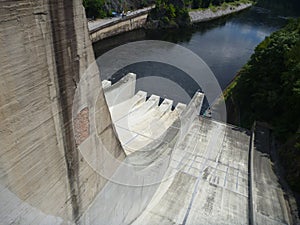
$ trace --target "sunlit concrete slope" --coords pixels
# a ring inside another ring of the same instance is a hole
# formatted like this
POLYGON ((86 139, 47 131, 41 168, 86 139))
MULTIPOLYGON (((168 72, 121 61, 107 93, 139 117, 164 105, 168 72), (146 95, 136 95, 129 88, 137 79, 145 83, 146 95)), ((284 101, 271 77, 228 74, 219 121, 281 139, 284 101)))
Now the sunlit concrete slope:
POLYGON ((134 224, 241 224, 248 224, 248 152, 250 137, 249 132, 204 118, 199 117, 195 119, 186 136, 175 151, 170 165, 174 175, 160 185, 151 202, 141 216, 136 220, 134 224))
POLYGON ((85 78, 85 82, 93 84, 80 87, 79 82, 84 72, 94 60, 94 56, 88 32, 86 19, 82 1, 72 0, 65 1, 53 0, 49 1, 13 0, 8 0, 0 2, 0 102, 0 224, 62 224, 75 223, 105 184, 106 180, 93 170, 82 155, 79 149, 83 143, 91 148, 95 147, 95 142, 88 142, 91 137, 96 137, 121 160, 125 157, 119 142, 114 134, 109 112, 103 95, 97 70, 91 80, 85 78), (97 89, 100 94, 95 106, 90 104, 92 98, 89 93, 92 87, 97 89), (90 123, 95 121, 94 116, 98 118, 97 132, 90 123), (75 92, 80 89, 75 108, 73 104, 75 92), (73 128, 72 115, 75 119, 75 126, 73 128), (96 111, 95 115, 91 114, 96 111))
POLYGON ((172 107, 172 101, 153 95, 147 97, 147 93, 139 91, 134 95, 135 75, 129 74, 113 85, 107 81, 103 82, 105 94, 118 136, 127 155, 125 162, 133 167, 121 166, 114 175, 116 179, 106 185, 104 191, 100 193, 85 217, 89 224, 162 224, 212 224, 216 225, 233 224, 289 224, 289 213, 284 199, 282 190, 271 167, 270 161, 259 151, 264 150, 268 154, 268 140, 261 138, 261 131, 256 131, 257 135, 253 135, 250 131, 198 115, 204 95, 199 93, 195 95, 188 106, 179 103, 176 107, 172 107), (124 92, 119 100, 114 93, 118 89, 124 92), (106 196, 115 196, 112 201, 106 196))
MULTIPOLYGON (((249 133, 205 118, 200 118, 197 114, 199 107, 184 106, 180 104, 172 111, 172 101, 166 99, 159 105, 159 96, 151 95, 147 100, 145 92, 140 91, 129 99, 118 104, 110 107, 116 130, 123 146, 129 156, 127 160, 132 161, 137 164, 144 162, 149 162, 146 167, 150 167, 153 159, 154 153, 158 154, 167 148, 160 146, 153 148, 152 153, 145 152, 145 147, 164 139, 163 134, 171 127, 178 127, 178 132, 176 139, 176 143, 171 146, 168 165, 164 173, 156 174, 164 182, 147 187, 149 193, 147 199, 150 203, 145 210, 140 210, 141 216, 136 212, 135 224, 224 224, 244 224, 248 224, 248 154, 250 139, 249 133)), ((133 195, 121 185, 116 188, 116 184, 109 184, 108 190, 119 190, 113 195, 120 196, 115 204, 109 204, 112 215, 118 205, 126 206, 133 201, 137 202, 146 197, 133 195), (123 195, 133 197, 131 200, 123 195)), ((93 217, 92 224, 105 224, 93 217)), ((136 187, 129 190, 140 194, 140 188, 136 187)), ((119 222, 111 224, 123 224, 124 220, 120 214, 119 222)), ((99 207, 94 207, 95 212, 99 211, 99 207)), ((108 96, 108 102, 112 101, 108 96)), ((122 84, 126 85, 123 79, 122 84)), ((94 214, 99 215, 99 212, 94 214)))

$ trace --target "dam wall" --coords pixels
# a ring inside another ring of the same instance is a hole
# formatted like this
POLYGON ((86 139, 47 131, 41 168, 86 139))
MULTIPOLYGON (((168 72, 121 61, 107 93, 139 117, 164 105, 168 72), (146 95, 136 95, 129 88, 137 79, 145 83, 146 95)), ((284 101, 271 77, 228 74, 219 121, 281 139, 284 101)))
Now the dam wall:
MULTIPOLYGON (((116 158, 123 159, 125 155, 118 140, 115 136, 113 126, 100 83, 99 75, 96 68, 92 69, 94 76, 84 79, 84 85, 79 85, 84 73, 94 60, 93 50, 89 36, 85 14, 81 1, 50 1, 10 0, 0 2, 0 19, 1 25, 0 42, 1 46, 0 59, 0 144, 0 219, 2 224, 73 224, 89 206, 97 194, 106 183, 106 179, 99 175, 87 162, 83 155, 82 145, 92 148, 100 141, 116 158), (98 88, 98 96, 95 100, 89 93, 89 87, 98 88), (76 100, 74 108, 74 98, 76 91, 76 100)), ((97 145, 98 152, 103 151, 101 145, 97 145)), ((109 168, 113 171, 112 163, 109 168)))

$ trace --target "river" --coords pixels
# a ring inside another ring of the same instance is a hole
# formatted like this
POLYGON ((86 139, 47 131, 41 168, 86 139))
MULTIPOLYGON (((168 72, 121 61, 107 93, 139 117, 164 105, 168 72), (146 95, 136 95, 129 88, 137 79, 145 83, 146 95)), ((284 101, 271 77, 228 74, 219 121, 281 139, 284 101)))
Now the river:
MULTIPOLYGON (((288 21, 284 12, 277 12, 255 6, 251 8, 231 16, 208 22, 198 24, 191 28, 171 30, 137 30, 104 40, 98 42, 93 45, 96 57, 100 56, 107 51, 120 45, 130 42, 144 40, 158 40, 167 41, 178 44, 191 50, 203 59, 211 69, 218 81, 221 88, 223 91, 230 82, 242 67, 247 62, 254 51, 255 47, 268 35, 284 26, 288 21)), ((151 62, 145 62, 131 65, 123 69, 109 79, 115 82, 128 72, 133 72, 137 74, 138 78, 142 78, 155 76, 166 78, 180 85, 190 97, 197 89, 201 88, 194 81, 189 79, 183 71, 169 65, 151 62)), ((190 100, 173 87, 162 84, 155 79, 141 79, 137 83, 137 89, 147 91, 149 95, 154 94, 171 99, 177 102, 187 103, 190 100)), ((108 77, 103 76, 102 79, 108 79, 108 77)))

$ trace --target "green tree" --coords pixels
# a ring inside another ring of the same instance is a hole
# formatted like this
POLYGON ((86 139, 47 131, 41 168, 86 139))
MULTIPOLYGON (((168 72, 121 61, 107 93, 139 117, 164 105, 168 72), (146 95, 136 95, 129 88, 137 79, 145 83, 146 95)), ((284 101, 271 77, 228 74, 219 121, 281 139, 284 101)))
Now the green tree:
POLYGON ((255 51, 247 65, 241 70, 240 75, 237 80, 236 85, 232 90, 230 97, 239 109, 242 126, 250 128, 255 120, 269 123, 274 129, 274 133, 283 146, 280 152, 282 161, 288 174, 287 179, 290 184, 296 191, 300 191, 300 171, 300 153, 300 119, 299 115, 300 109, 300 19, 290 21, 288 25, 281 30, 274 33, 260 44, 256 47, 255 51))
POLYGON ((107 16, 107 10, 105 7, 105 0, 83 0, 83 5, 85 8, 86 14, 88 18, 102 18, 107 16))
POLYGON ((192 2, 192 6, 190 6, 194 9, 196 9, 200 8, 201 4, 202 6, 202 1, 200 0, 193 0, 192 2))
POLYGON ((211 2, 211 0, 202 0, 202 2, 201 7, 204 8, 208 8, 211 2))
POLYGON ((185 2, 182 0, 157 0, 156 3, 156 7, 151 11, 150 16, 150 21, 159 21, 159 27, 177 27, 186 26, 190 24, 190 19, 187 8, 185 6, 185 2))

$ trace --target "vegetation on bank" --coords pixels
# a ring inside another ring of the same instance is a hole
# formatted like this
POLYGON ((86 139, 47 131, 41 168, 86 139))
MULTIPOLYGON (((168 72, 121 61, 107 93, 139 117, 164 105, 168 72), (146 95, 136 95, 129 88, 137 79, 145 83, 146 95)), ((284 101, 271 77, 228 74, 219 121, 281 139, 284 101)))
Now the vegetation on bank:
POLYGON ((255 120, 266 122, 271 125, 277 138, 282 144, 280 152, 282 163, 286 169, 287 179, 293 190, 300 192, 300 93, 300 19, 295 20, 291 20, 287 26, 268 37, 260 44, 256 47, 255 52, 251 57, 250 61, 244 66, 239 75, 227 90, 226 96, 226 100, 231 105, 238 109, 240 122, 243 127, 250 128, 255 120))
POLYGON ((298 16, 299 14, 300 13, 296 13, 300 11, 300 1, 298 0, 256 0, 257 2, 257 6, 262 7, 268 9, 272 9, 272 12, 277 12, 283 16, 298 16), (282 9, 284 9, 284 13, 283 11, 282 9))
POLYGON ((148 24, 149 24, 153 26, 153 28, 171 28, 182 27, 186 26, 190 24, 190 18, 188 13, 188 9, 185 7, 185 3, 184 0, 156 0, 156 4, 155 2, 156 7, 155 8, 151 10, 150 15, 149 13, 148 24))
POLYGON ((225 9, 231 6, 237 6, 243 3, 249 3, 249 0, 141 0, 83 0, 83 5, 85 8, 86 14, 88 18, 101 18, 112 17, 114 12, 119 14, 122 12, 126 12, 130 10, 134 10, 155 4, 157 6, 150 12, 148 26, 150 27, 157 28, 169 28, 184 27, 190 25, 190 18, 188 12, 192 10, 198 9, 197 10, 210 8, 214 12, 220 9, 225 9))
POLYGON ((238 6, 242 4, 253 3, 253 1, 249 0, 190 0, 189 6, 188 7, 193 10, 205 9, 209 8, 213 11, 216 11, 220 9, 225 9, 231 6, 238 6))
POLYGON ((85 7, 86 15, 89 18, 104 18, 111 15, 112 11, 111 10, 107 10, 105 6, 105 1, 103 0, 83 0, 83 6, 85 7))
POLYGON ((152 28, 174 28, 189 26, 191 22, 188 11, 192 10, 198 10, 210 8, 214 13, 215 11, 225 9, 231 6, 237 6, 244 3, 249 3, 252 1, 246 0, 156 0, 156 6, 151 12, 149 16, 149 22, 148 24, 152 25, 152 28))

